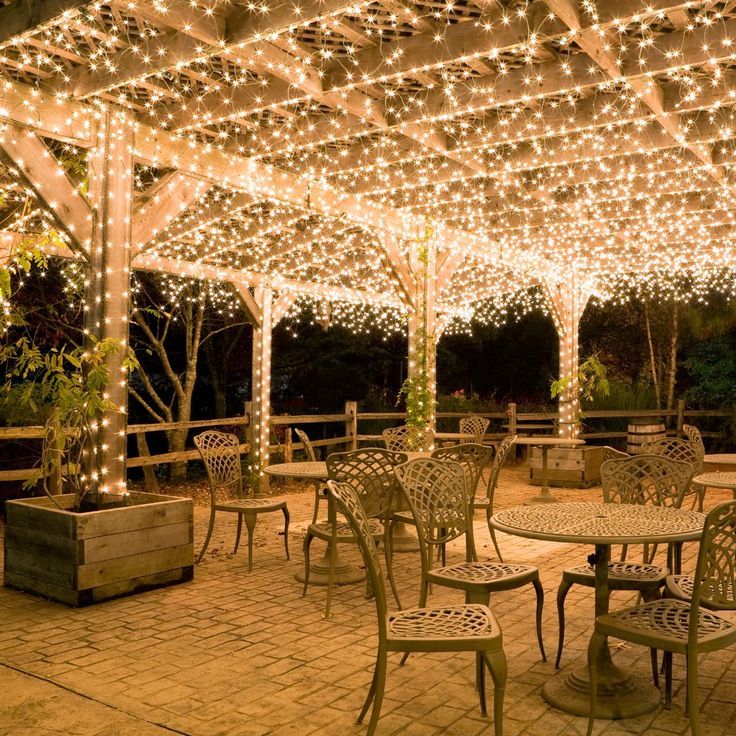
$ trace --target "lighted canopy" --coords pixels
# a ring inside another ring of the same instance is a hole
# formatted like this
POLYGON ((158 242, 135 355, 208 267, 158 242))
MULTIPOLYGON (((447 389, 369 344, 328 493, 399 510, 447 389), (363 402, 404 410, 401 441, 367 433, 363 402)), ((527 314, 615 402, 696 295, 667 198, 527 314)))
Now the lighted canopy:
MULTIPOLYGON (((62 235, 46 247, 89 263, 88 328, 95 333, 126 337, 130 267, 225 281, 237 286, 257 330, 256 450, 265 457, 270 330, 298 297, 369 306, 408 315, 415 370, 434 371, 431 344, 449 321, 494 313, 535 285, 544 296, 560 333, 562 374, 575 375, 578 319, 591 295, 610 296, 621 283, 684 272, 702 284, 734 269, 733 195, 736 16, 735 0, 679 2, 672 0, 482 0, 345 2, 340 0, 45 0, 0 0, 0 132, 3 247, 53 225, 62 235), (89 151, 81 188, 63 161, 83 148, 89 151)), ((108 474, 120 479, 124 420, 112 418, 108 474)), ((574 434, 577 415, 574 380, 561 401, 561 433, 574 434)))

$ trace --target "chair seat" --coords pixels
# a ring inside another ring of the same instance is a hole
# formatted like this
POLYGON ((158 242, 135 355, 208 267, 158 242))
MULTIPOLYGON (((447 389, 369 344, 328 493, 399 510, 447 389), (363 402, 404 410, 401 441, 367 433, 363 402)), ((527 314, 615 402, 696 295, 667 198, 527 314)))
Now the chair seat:
MULTIPOLYGON (((663 585, 668 574, 668 570, 664 567, 633 562, 617 562, 610 562, 608 567, 609 583, 609 588, 619 590, 637 590, 643 588, 659 587, 663 585)), ((563 576, 572 582, 594 588, 595 574, 595 568, 590 563, 563 570, 563 576)))
MULTIPOLYGON (((660 599, 640 606, 625 609, 600 616, 596 620, 596 631, 606 635, 645 645, 678 653, 685 653, 687 648, 690 613, 690 602, 671 599, 660 599)), ((698 651, 709 651, 724 647, 736 640, 736 626, 715 613, 701 608, 698 613, 698 630, 697 645, 698 651)))
POLYGON ((481 562, 462 562, 430 570, 427 575, 427 579, 442 586, 465 590, 471 592, 491 592, 516 588, 539 577, 538 569, 532 565, 497 562, 481 562))
POLYGON ((235 499, 223 502, 216 502, 215 509, 219 511, 239 512, 243 513, 248 512, 254 513, 274 511, 286 508, 287 502, 283 500, 276 499, 247 498, 243 499, 235 499))
POLYGON ((488 606, 476 604, 408 609, 387 615, 387 628, 390 650, 403 651, 405 646, 411 646, 413 650, 439 651, 458 650, 458 642, 466 642, 468 650, 474 651, 501 648, 501 628, 488 606))
MULTIPOLYGON (((330 540, 333 536, 333 527, 331 523, 327 521, 321 521, 309 524, 307 530, 307 534, 324 540, 330 540)), ((336 538, 338 543, 348 543, 355 542, 356 538, 347 522, 343 520, 338 520, 336 526, 336 538)), ((384 536, 384 525, 377 519, 368 518, 368 521, 371 535, 377 540, 382 540, 384 536)))
MULTIPOLYGON (((694 578, 690 575, 668 575, 665 581, 665 596, 685 601, 689 601, 692 597, 694 589, 694 578)), ((727 587, 729 596, 733 595, 730 584, 727 587)))

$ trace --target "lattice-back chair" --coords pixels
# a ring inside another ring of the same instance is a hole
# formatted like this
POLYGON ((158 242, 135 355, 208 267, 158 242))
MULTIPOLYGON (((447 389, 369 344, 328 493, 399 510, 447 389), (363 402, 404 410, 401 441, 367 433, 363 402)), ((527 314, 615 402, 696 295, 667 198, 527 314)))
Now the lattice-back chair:
POLYGON ((304 447, 305 452, 309 461, 316 462, 317 460, 315 450, 307 434, 301 429, 295 428, 294 431, 297 436, 304 447))
POLYGON ((499 560, 503 562, 494 527, 490 523, 490 519, 493 514, 495 492, 496 491, 501 470, 507 458, 517 439, 517 435, 509 435, 504 438, 499 445, 495 454, 486 488, 486 492, 484 497, 474 499, 473 504, 474 509, 485 509, 486 517, 492 542, 499 560))
MULTIPOLYGON (((493 452, 492 448, 474 443, 465 443, 433 450, 431 457, 439 459, 451 460, 459 463, 464 468, 466 483, 466 490, 468 501, 471 505, 469 517, 472 521, 472 507, 480 478, 483 470, 490 462, 493 452)), ((475 550, 473 526, 470 522, 467 532, 471 539, 471 549, 475 550)), ((443 548, 443 562, 445 561, 443 548)))
MULTIPOLYGON (((648 455, 638 455, 629 457, 608 460, 601 465, 601 475, 604 503, 647 504, 679 508, 689 488, 693 470, 690 464, 662 456, 648 455)), ((620 560, 609 562, 609 590, 638 591, 646 602, 657 598, 669 572, 668 568, 651 564, 654 556, 645 544, 642 563, 625 562, 625 548, 620 560)), ((564 645, 565 631, 565 599, 571 587, 575 584, 595 588, 595 568, 590 562, 586 564, 563 570, 563 574, 557 595, 559 630, 558 646, 555 666, 559 668, 564 645)), ((658 681, 656 655, 653 651, 652 668, 654 680, 658 681)), ((679 566, 679 552, 673 550, 678 559, 675 564, 679 566)), ((676 558, 674 554, 668 556, 668 563, 676 558)))
MULTIPOLYGON (((329 479, 349 484, 357 494, 371 525, 372 533, 376 539, 383 539, 397 482, 394 470, 396 466, 407 461, 407 455, 380 448, 365 448, 357 450, 329 455, 326 461, 329 479)), ((333 504, 328 504, 328 520, 309 524, 304 543, 305 565, 303 595, 306 595, 309 583, 311 542, 316 538, 326 542, 330 550, 330 562, 325 616, 329 616, 335 568, 335 550, 337 544, 356 543, 356 539, 349 526, 337 518, 333 504)), ((389 576, 395 595, 397 595, 392 573, 389 566, 389 576)))
POLYGON ((248 571, 252 571, 253 545, 253 534, 259 513, 282 511, 284 516, 284 541, 287 560, 290 559, 288 545, 288 530, 290 517, 286 501, 275 499, 267 499, 244 496, 239 445, 239 438, 235 435, 212 430, 203 432, 194 437, 194 443, 205 466, 210 488, 210 515, 208 529, 202 549, 197 559, 197 564, 202 560, 210 542, 214 526, 216 512, 220 511, 238 514, 236 538, 233 554, 237 552, 239 545, 244 520, 248 533, 248 571), (227 493, 231 498, 218 499, 218 494, 227 493))
POLYGON ((701 447, 704 454, 705 450, 701 432, 697 426, 688 424, 682 424, 682 430, 687 440, 701 447))
MULTIPOLYGON (((374 675, 367 697, 357 720, 361 724, 372 705, 367 735, 373 736, 379 720, 384 695, 388 652, 474 652, 480 662, 477 681, 481 713, 486 716, 485 669, 490 671, 494 684, 494 724, 495 736, 503 736, 503 704, 507 670, 507 663, 502 644, 501 630, 489 608, 478 604, 472 604, 412 609, 388 615, 385 586, 370 520, 366 515, 358 494, 350 484, 331 481, 327 483, 329 493, 350 527, 360 547, 369 580, 374 593, 378 620, 378 646, 374 675)), ((459 467, 454 478, 458 479, 463 472, 459 467)))
POLYGON ((405 425, 385 429, 382 433, 383 439, 387 449, 392 451, 403 452, 408 452, 429 451, 433 443, 434 437, 433 433, 431 429, 421 429, 416 427, 405 425))
POLYGON ((488 419, 484 417, 476 415, 470 415, 465 417, 461 417, 459 421, 459 430, 461 434, 473 435, 473 442, 477 444, 482 444, 487 429, 490 423, 488 419))
POLYGON ((537 568, 530 565, 477 561, 472 535, 467 534, 472 518, 465 488, 465 472, 458 462, 434 458, 419 458, 397 467, 396 472, 414 518, 420 547, 421 573, 419 605, 425 606, 430 583, 461 590, 466 594, 466 600, 488 604, 491 593, 520 587, 532 583, 537 596, 537 634, 542 659, 546 659, 543 644, 541 627, 544 595, 537 568), (433 550, 465 535, 465 561, 432 569, 433 550))
POLYGON ((630 457, 629 453, 619 450, 610 446, 602 446, 602 462, 613 459, 619 459, 626 458, 630 457))
POLYGON ((695 443, 691 441, 674 437, 669 437, 660 439, 656 441, 643 444, 641 449, 643 454, 660 455, 671 459, 689 463, 693 466, 695 476, 703 472, 704 458, 704 448, 702 444, 695 443))
POLYGON ((664 665, 666 682, 665 705, 669 706, 671 698, 672 653, 685 654, 687 666, 687 705, 692 736, 700 736, 700 710, 698 690, 698 654, 723 649, 736 641, 736 625, 713 612, 717 610, 736 611, 736 501, 729 501, 714 508, 706 517, 697 560, 692 597, 690 601, 660 599, 637 606, 603 614, 596 619, 594 635, 591 639, 588 652, 591 689, 591 707, 587 736, 592 733, 595 718, 598 683, 597 661, 607 638, 611 637, 665 651, 664 665))

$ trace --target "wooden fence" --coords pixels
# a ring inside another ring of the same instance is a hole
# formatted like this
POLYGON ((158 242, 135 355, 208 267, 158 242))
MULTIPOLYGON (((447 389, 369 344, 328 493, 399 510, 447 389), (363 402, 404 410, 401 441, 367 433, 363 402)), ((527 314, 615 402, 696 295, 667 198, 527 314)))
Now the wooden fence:
MULTIPOLYGON (((271 418, 272 442, 270 451, 281 455, 285 461, 292 460, 295 451, 304 450, 302 443, 293 441, 292 428, 319 425, 323 436, 319 439, 312 431, 312 445, 318 448, 352 449, 363 443, 375 443, 381 439, 380 432, 361 431, 368 423, 383 428, 404 423, 406 416, 404 412, 358 412, 356 402, 346 402, 344 413, 311 415, 276 415, 271 418), (330 425, 339 425, 336 431, 330 425)), ((245 440, 240 446, 241 454, 246 454, 250 446, 249 404, 245 404, 246 414, 240 417, 166 423, 132 424, 128 426, 128 435, 136 438, 137 455, 128 456, 128 468, 141 468, 145 475, 147 487, 155 486, 154 466, 198 460, 197 449, 188 449, 181 452, 150 454, 146 437, 149 433, 183 429, 191 430, 208 428, 241 427, 245 428, 245 440)), ((595 430, 595 424, 605 420, 618 419, 628 421, 632 419, 659 418, 671 421, 670 435, 682 435, 682 424, 690 422, 696 424, 703 420, 730 420, 732 413, 727 411, 689 410, 681 400, 673 410, 606 410, 585 412, 584 421, 588 428, 581 436, 596 443, 614 442, 627 436, 626 430, 595 430)), ((556 414, 552 412, 518 412, 515 404, 511 402, 503 412, 476 412, 491 421, 486 440, 491 442, 511 433, 527 436, 548 435, 556 431, 556 414)), ((40 426, 0 427, 0 441, 41 440, 45 429, 40 426)), ((0 482, 19 481, 33 477, 34 467, 0 469, 0 482)), ((456 430, 458 420, 468 412, 440 412, 436 414, 438 425, 446 431, 456 430)), ((710 438, 721 436, 722 431, 703 430, 703 437, 710 438)))

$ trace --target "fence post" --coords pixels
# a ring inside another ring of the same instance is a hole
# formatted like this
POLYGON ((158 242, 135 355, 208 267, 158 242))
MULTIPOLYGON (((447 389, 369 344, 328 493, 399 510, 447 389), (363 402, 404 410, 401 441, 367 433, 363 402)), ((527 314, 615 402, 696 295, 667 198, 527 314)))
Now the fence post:
MULTIPOLYGON (((153 493, 157 493, 159 489, 154 467, 150 465, 142 465, 144 477, 144 485, 146 492, 153 493)), ((148 446, 146 437, 144 432, 137 432, 136 436, 138 455, 142 457, 150 457, 150 451, 148 446)))
POLYGON ((349 450, 357 450, 358 443, 357 440, 357 402, 353 401, 346 401, 345 404, 344 413, 351 416, 345 422, 345 436, 350 438, 350 442, 348 444, 349 450))
POLYGON ((292 462, 293 458, 292 433, 291 427, 285 427, 284 432, 284 462, 292 462))
POLYGON ((249 400, 244 402, 244 415, 247 420, 245 424, 245 439, 249 446, 249 453, 252 449, 253 444, 252 429, 252 401, 249 400))
POLYGON ((677 436, 682 438, 683 432, 683 426, 685 422, 685 400, 680 398, 677 402, 677 436))
POLYGON ((511 435, 516 434, 517 430, 517 408, 515 402, 509 402, 507 411, 508 421, 508 433, 511 435))

